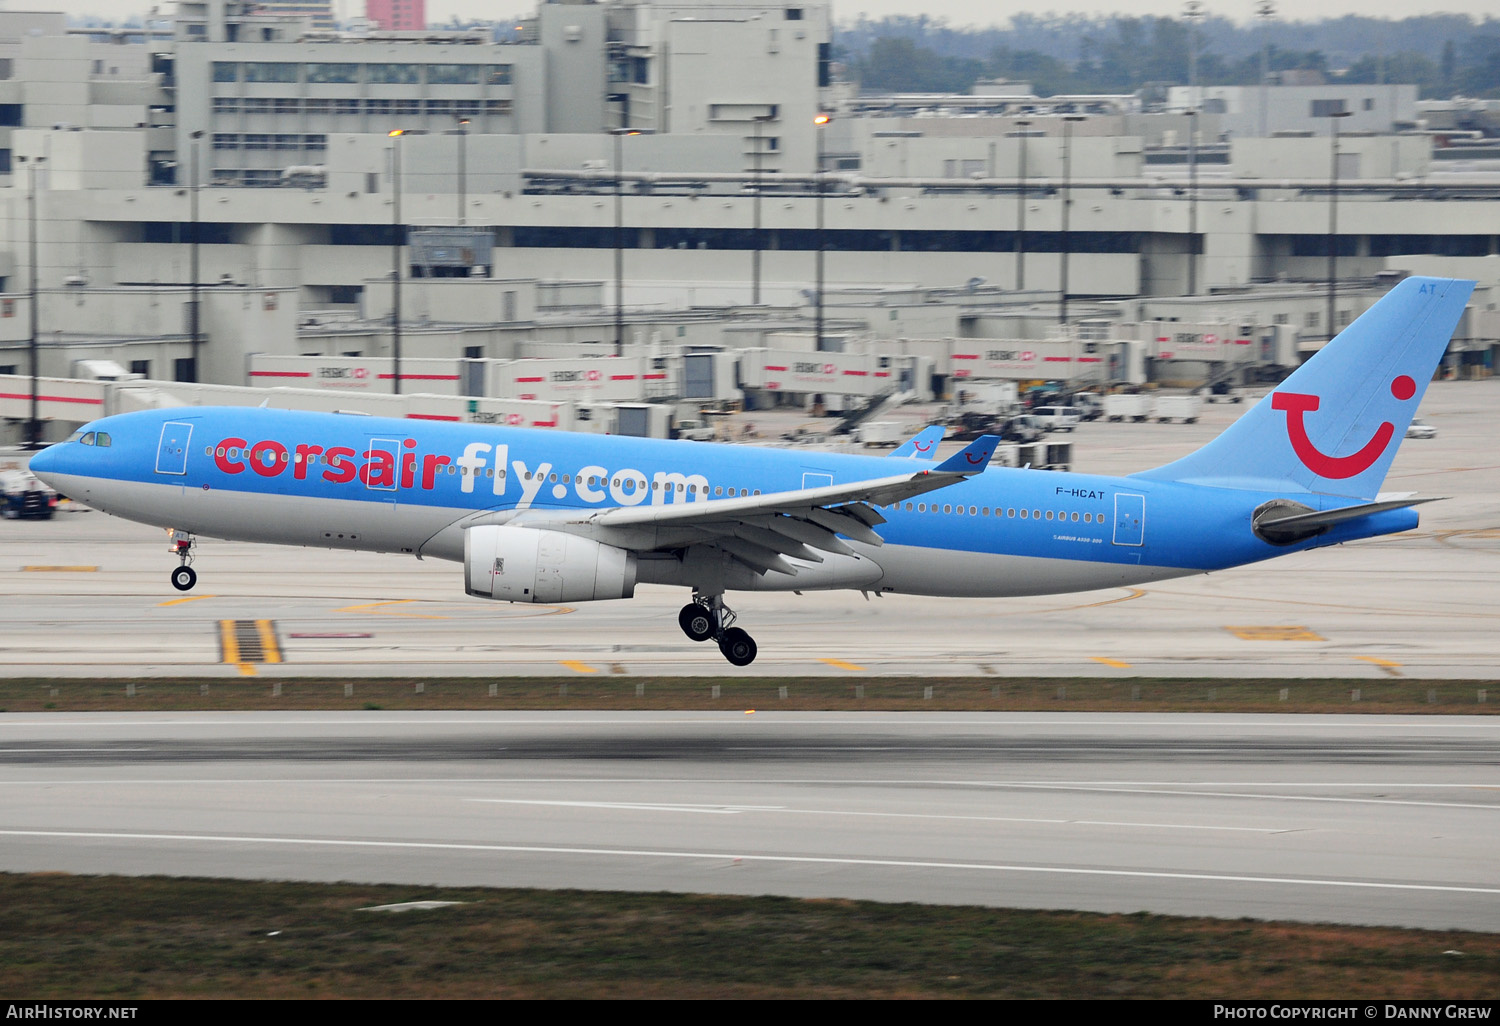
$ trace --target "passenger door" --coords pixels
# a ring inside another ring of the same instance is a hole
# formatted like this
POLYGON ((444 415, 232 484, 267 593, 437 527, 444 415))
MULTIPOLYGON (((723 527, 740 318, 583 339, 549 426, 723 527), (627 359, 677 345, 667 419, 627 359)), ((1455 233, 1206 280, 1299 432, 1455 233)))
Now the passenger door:
POLYGON ((168 422, 163 425, 158 448, 155 470, 158 474, 182 476, 186 474, 186 461, 189 449, 192 430, 192 425, 184 422, 168 422))
POLYGON ((1115 519, 1113 545, 1138 547, 1144 545, 1144 496, 1139 494, 1117 493, 1115 497, 1115 519))

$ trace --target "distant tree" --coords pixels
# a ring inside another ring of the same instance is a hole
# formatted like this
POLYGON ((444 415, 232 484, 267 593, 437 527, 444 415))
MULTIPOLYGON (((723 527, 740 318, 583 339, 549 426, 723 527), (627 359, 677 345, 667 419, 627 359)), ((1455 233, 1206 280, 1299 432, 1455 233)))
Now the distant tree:
MULTIPOLYGON (((1030 82, 1043 96, 1063 92, 1132 92, 1147 84, 1184 84, 1188 81, 1189 42, 1187 25, 1179 18, 1016 13, 1007 27, 956 27, 924 14, 874 19, 864 17, 836 29, 836 48, 841 60, 865 88, 881 91, 959 92, 968 89, 975 78, 986 74, 1030 82)), ((1500 91, 1500 18, 1473 19, 1463 15, 1429 14, 1393 20, 1357 15, 1319 21, 1281 21, 1241 25, 1221 17, 1206 18, 1198 28, 1198 81, 1204 85, 1254 84, 1260 80, 1262 53, 1268 49, 1270 70, 1310 69, 1350 82, 1416 83, 1424 97, 1465 93, 1490 97, 1500 91)))

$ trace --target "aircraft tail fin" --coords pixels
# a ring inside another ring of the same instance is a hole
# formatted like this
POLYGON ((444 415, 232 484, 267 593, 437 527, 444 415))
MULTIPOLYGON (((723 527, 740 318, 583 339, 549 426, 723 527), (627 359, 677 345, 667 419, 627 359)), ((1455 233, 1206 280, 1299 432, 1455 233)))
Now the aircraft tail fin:
POLYGON ((1142 478, 1267 491, 1323 493, 1370 500, 1376 496, 1397 449, 1458 323, 1475 282, 1410 276, 1394 288, 1217 438, 1189 456, 1135 476, 1142 478))
POLYGON ((943 439, 946 429, 944 425, 933 425, 927 427, 892 451, 888 456, 898 458, 911 458, 932 460, 936 458, 938 445, 943 439))

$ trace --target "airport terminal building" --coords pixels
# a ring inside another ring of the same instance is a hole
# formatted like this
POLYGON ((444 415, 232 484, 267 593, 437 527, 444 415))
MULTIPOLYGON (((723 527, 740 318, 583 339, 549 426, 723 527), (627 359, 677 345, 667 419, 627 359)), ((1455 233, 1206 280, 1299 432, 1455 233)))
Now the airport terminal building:
POLYGON ((1253 371, 1318 347, 1406 272, 1471 277, 1481 283, 1449 358, 1451 374, 1487 374, 1500 332, 1500 174, 1482 159, 1454 161, 1449 137, 1428 127, 1412 86, 1270 85, 1235 91, 1175 90, 1154 107, 1132 97, 1033 97, 1025 84, 983 83, 968 97, 861 95, 832 62, 830 5, 719 0, 544 3, 502 42, 490 30, 342 32, 244 0, 183 0, 173 23, 148 32, 69 30, 60 17, 0 12, 0 302, 0 374, 28 375, 34 339, 44 376, 73 377, 79 360, 104 361, 153 379, 250 385, 251 355, 465 360, 633 355, 676 363, 692 353, 750 350, 934 354, 933 388, 950 390, 961 339, 1137 344, 1152 349, 1142 374, 1162 382, 1253 371), (1199 347, 1245 339, 1257 359, 1181 361, 1189 335, 1199 347))

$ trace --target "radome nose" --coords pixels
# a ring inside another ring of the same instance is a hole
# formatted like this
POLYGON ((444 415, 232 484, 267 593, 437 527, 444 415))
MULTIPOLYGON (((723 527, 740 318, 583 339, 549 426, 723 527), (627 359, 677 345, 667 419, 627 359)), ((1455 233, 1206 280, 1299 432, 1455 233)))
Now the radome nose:
POLYGON ((58 454, 62 446, 54 444, 34 454, 29 461, 29 471, 48 484, 55 487, 54 482, 47 476, 59 470, 60 459, 58 454))

